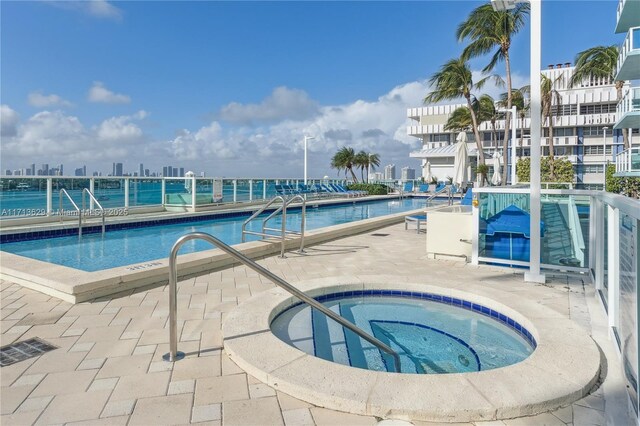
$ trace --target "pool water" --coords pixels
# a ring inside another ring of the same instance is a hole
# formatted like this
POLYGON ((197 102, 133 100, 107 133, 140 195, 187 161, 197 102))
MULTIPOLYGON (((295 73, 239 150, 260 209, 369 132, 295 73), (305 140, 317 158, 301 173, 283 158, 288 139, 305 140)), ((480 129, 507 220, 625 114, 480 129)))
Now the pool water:
MULTIPOLYGON (((402 372, 416 374, 440 374, 473 372, 494 369, 517 363, 525 359, 534 351, 534 342, 506 322, 500 322, 486 315, 461 307, 422 298, 385 296, 385 292, 381 291, 376 294, 339 297, 322 301, 324 305, 391 347, 400 355, 402 372)), ((283 341, 307 353, 329 361, 360 368, 379 371, 394 371, 393 358, 306 304, 299 304, 278 315, 271 324, 272 332, 283 341)))
MULTIPOLYGON (((109 230, 104 236, 100 233, 84 234, 80 240, 77 235, 64 237, 7 243, 1 244, 1 250, 23 256, 90 272, 121 266, 167 258, 171 248, 178 238, 190 232, 202 232, 209 233, 228 244, 237 244, 242 242, 242 224, 249 216, 236 216, 234 217, 221 217, 191 222, 159 225, 121 230, 109 230)), ((385 200, 321 206, 314 208, 311 203, 307 205, 306 216, 306 229, 309 230, 417 209, 425 207, 425 200, 407 198, 402 200, 385 200)), ((212 249, 211 245, 203 241, 194 240, 184 244, 178 254, 183 254, 212 249)), ((301 215, 299 208, 287 211, 287 230, 299 231, 301 215)), ((261 220, 253 220, 246 229, 260 232, 261 220)), ((280 215, 269 221, 268 227, 278 228, 281 226, 280 215)), ((256 240, 260 237, 248 235, 247 241, 256 240)))

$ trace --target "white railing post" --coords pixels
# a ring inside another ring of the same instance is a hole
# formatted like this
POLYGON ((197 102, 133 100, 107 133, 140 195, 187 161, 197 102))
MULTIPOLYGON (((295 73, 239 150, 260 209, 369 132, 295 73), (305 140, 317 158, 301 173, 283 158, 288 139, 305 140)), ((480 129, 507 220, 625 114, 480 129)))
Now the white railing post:
POLYGON ((126 178, 124 180, 125 189, 124 198, 124 207, 127 208, 129 207, 129 180, 130 179, 126 178))
POLYGON ((590 221, 590 267, 593 271, 593 275, 596 290, 602 290, 604 287, 604 254, 605 256, 604 244, 598 244, 598 238, 604 238, 605 225, 604 220, 604 203, 600 200, 594 197, 591 197, 592 203, 592 209, 590 221))
POLYGON ((197 192, 196 183, 196 179, 195 175, 191 177, 191 185, 192 189, 191 194, 191 207, 194 212, 196 208, 197 192))
MULTIPOLYGON (((91 193, 91 194, 95 195, 95 178, 91 177, 93 178, 90 178, 90 185, 89 190, 91 193)), ((89 210, 92 211, 94 210, 94 202, 92 197, 89 197, 90 201, 89 206, 89 210)))
POLYGON ((263 199, 266 199, 267 197, 267 180, 263 180, 263 199))
MULTIPOLYGON (((473 207, 472 208, 472 251, 471 264, 475 265, 479 265, 479 228, 480 212, 479 203, 476 205, 472 202, 473 207)), ((474 197, 479 201, 479 194, 475 194, 474 197)))
POLYGON ((165 199, 166 197, 166 182, 164 177, 162 177, 161 180, 161 203, 163 207, 164 207, 166 203, 165 199))
POLYGON ((253 201, 253 180, 250 179, 248 183, 249 183, 249 201, 253 201))
POLYGON ((619 323, 618 319, 620 302, 619 275, 619 210, 611 206, 607 206, 608 210, 608 261, 607 265, 608 273, 608 318, 610 327, 618 327, 619 323))
MULTIPOLYGON (((46 208, 47 216, 51 216, 53 212, 52 205, 53 201, 52 178, 47 178, 46 183, 46 203, 47 207, 46 208)), ((60 212, 57 213, 60 214, 60 212)))
POLYGON ((233 203, 236 203, 237 201, 237 180, 235 179, 231 182, 233 182, 233 203))

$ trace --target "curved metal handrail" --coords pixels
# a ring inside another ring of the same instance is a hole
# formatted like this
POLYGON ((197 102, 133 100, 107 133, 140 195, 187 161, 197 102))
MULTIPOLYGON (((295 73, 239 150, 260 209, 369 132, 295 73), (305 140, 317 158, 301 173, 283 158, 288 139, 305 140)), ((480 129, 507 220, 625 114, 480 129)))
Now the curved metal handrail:
POLYGON ((59 209, 60 221, 62 224, 64 215, 63 202, 63 194, 67 197, 77 212, 78 214, 78 234, 81 239, 82 235, 82 212, 66 190, 66 189, 62 188, 59 192, 59 209))
POLYGON ((250 222, 266 210, 270 206, 276 201, 280 200, 284 205, 286 201, 283 196, 276 196, 267 203, 261 208, 258 210, 246 220, 242 223, 242 242, 246 242, 245 235, 247 233, 246 228, 247 224, 250 222))
POLYGON ((170 331, 170 352, 162 356, 165 361, 173 362, 184 358, 184 353, 177 351, 177 254, 182 245, 188 241, 198 239, 207 241, 239 261, 246 266, 269 279, 278 286, 307 304, 340 324, 370 343, 393 357, 396 372, 401 372, 400 363, 400 358, 397 352, 381 341, 353 324, 301 291, 223 242, 209 234, 201 232, 193 232, 180 237, 172 247, 169 260, 169 309, 170 331))
MULTIPOLYGON (((103 207, 99 201, 98 201, 94 195, 88 188, 84 188, 82 192, 82 211, 86 210, 85 209, 85 193, 87 193, 92 201, 98 206, 101 213, 102 223, 102 235, 106 234, 105 233, 105 211, 103 207)), ((91 208, 90 207, 89 212, 91 212, 91 208)))
POLYGON ((429 204, 437 195, 441 194, 446 191, 447 192, 449 205, 453 204, 452 203, 452 197, 451 186, 449 185, 445 185, 445 186, 428 197, 427 196, 426 203, 428 207, 429 204))
MULTIPOLYGON (((293 203, 294 201, 299 199, 302 203, 301 214, 301 225, 300 234, 301 242, 299 251, 304 253, 304 237, 306 218, 306 199, 302 195, 298 194, 290 198, 285 200, 282 205, 268 216, 262 222, 262 233, 266 235, 266 231, 272 228, 266 228, 266 223, 277 214, 282 211, 282 226, 281 231, 283 242, 287 233, 294 232, 286 230, 286 211, 289 205, 293 203)), ((284 252, 283 250, 280 257, 284 257, 284 252)))

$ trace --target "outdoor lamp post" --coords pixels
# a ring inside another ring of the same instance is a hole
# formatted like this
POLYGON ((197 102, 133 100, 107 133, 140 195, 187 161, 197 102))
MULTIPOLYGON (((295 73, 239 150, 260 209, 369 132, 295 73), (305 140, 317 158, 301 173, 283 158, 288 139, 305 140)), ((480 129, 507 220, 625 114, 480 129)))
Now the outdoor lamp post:
POLYGON ((517 107, 513 105, 511 109, 499 109, 498 112, 510 112, 512 116, 511 135, 511 184, 513 185, 517 183, 516 168, 516 143, 517 111, 517 107))
MULTIPOLYGON (((540 255, 541 251, 540 228, 541 206, 540 163, 541 152, 540 148, 541 136, 541 82, 540 78, 541 62, 541 0, 529 0, 530 10, 531 35, 530 40, 530 74, 531 78, 530 97, 531 124, 530 187, 530 252, 529 271, 525 273, 524 279, 528 282, 545 283, 545 277, 540 270, 540 255)), ((514 8, 518 0, 491 0, 492 8, 497 11, 502 11, 514 8)))
POLYGON ((312 136, 304 136, 304 185, 307 185, 307 144, 308 140, 311 140, 316 138, 312 136))
POLYGON ((606 186, 606 167, 607 163, 606 144, 606 133, 609 128, 610 127, 604 126, 603 129, 603 190, 605 190, 606 186))

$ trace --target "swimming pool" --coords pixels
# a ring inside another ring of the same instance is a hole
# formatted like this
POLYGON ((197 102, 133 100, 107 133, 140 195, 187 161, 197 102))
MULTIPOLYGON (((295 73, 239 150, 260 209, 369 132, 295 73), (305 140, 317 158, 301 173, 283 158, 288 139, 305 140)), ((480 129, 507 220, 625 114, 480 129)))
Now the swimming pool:
MULTIPOLYGON (((85 234, 80 240, 77 235, 4 243, 0 247, 3 251, 34 259, 91 272, 132 264, 151 261, 167 257, 172 246, 178 238, 187 233, 198 231, 212 234, 228 244, 239 244, 242 240, 242 224, 250 213, 245 212, 232 215, 227 214, 212 216, 187 222, 164 224, 135 224, 136 228, 113 230, 108 230, 104 237, 101 233, 85 234)), ((310 230, 413 210, 424 207, 425 200, 407 198, 400 200, 359 201, 314 207, 308 203, 306 218, 306 229, 310 230)), ((212 249, 211 245, 202 241, 190 241, 181 248, 180 254, 190 253, 212 249)), ((300 210, 291 208, 287 213, 287 228, 293 230, 300 228, 300 210)), ((260 221, 253 221, 247 229, 259 231, 260 221)), ((268 223, 276 228, 281 224, 279 216, 268 223)), ((259 238, 248 236, 248 242, 259 238)))
MULTIPOLYGON (((520 362, 528 357, 534 350, 535 340, 530 333, 517 322, 496 312, 493 317, 489 308, 461 300, 422 293, 379 291, 367 291, 330 294, 317 299, 326 306, 389 346, 400 355, 402 373, 425 374, 464 373, 491 370, 520 362)), ((300 304, 281 313, 271 324, 271 330, 278 338, 308 354, 330 361, 359 368, 378 371, 395 372, 393 358, 317 311, 306 305, 300 304)))

